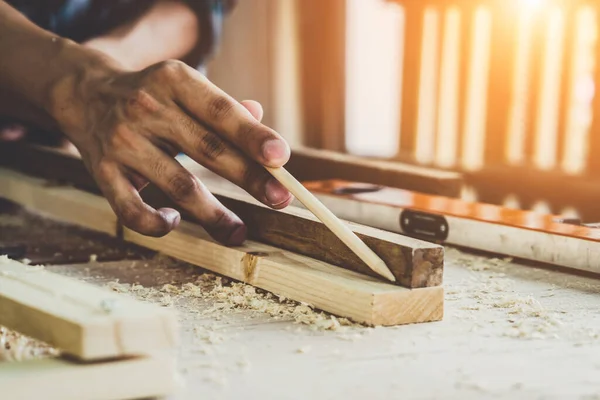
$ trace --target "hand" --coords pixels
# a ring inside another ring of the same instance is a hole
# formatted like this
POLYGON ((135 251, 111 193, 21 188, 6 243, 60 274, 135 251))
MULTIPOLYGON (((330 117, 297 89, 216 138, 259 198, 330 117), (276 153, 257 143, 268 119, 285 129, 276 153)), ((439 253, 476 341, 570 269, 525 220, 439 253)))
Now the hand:
POLYGON ((166 61, 137 72, 126 71, 117 67, 86 69, 62 79, 51 88, 51 113, 61 128, 79 150, 86 165, 113 209, 125 226, 142 234, 161 237, 177 226, 180 220, 180 213, 170 208, 154 209, 144 203, 138 192, 149 182, 154 183, 183 209, 192 214, 215 239, 228 245, 239 245, 245 240, 246 230, 243 221, 217 201, 204 185, 173 158, 178 152, 183 152, 199 163, 243 188, 258 200, 274 208, 283 208, 292 201, 292 195, 262 167, 281 167, 289 160, 290 148, 279 134, 259 122, 263 111, 257 102, 239 103, 218 88, 199 72, 178 61, 166 61))

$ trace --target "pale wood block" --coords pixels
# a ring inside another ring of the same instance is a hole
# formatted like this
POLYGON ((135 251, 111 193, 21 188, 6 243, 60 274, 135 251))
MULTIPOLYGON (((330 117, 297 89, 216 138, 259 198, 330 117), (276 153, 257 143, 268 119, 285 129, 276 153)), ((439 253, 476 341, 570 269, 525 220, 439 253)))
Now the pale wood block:
POLYGON ((95 362, 79 362, 62 358, 52 358, 18 362, 8 362, 0 363, 0 397, 4 399, 17 400, 42 399, 47 400, 113 400, 134 399, 166 396, 176 391, 180 385, 180 380, 175 371, 175 362, 172 356, 161 355, 159 356, 143 357, 95 362))
POLYGON ((30 267, 3 257, 0 261, 0 324, 14 330, 43 341, 71 355, 87 360, 124 356, 149 354, 156 351, 175 347, 178 341, 178 327, 175 311, 151 304, 140 302, 125 295, 49 272, 38 267, 30 267))
POLYGON ((50 186, 46 181, 28 176, 8 169, 0 168, 0 196, 24 206, 49 215, 53 218, 66 222, 74 224, 115 236, 117 232, 118 219, 107 201, 102 197, 65 186, 50 186))
POLYGON ((212 271, 255 286, 300 302, 305 302, 325 311, 363 323, 371 325, 393 325, 441 320, 443 316, 443 287, 408 289, 383 282, 379 279, 336 267, 326 263, 270 246, 250 241, 239 247, 226 247, 217 243, 200 227, 182 220, 180 227, 162 238, 146 237, 128 229, 124 229, 124 239, 139 245, 160 251, 166 254, 212 271))

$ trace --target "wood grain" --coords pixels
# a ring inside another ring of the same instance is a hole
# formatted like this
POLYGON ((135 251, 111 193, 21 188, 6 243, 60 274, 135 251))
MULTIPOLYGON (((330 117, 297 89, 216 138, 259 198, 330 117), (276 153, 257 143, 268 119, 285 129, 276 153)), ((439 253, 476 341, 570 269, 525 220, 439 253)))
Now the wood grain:
POLYGON ((172 357, 161 355, 149 357, 142 357, 96 362, 80 362, 64 358, 51 358, 17 362, 0 363, 0 384, 3 398, 14 400, 43 399, 48 400, 91 400, 95 399, 114 400, 162 397, 173 393, 180 385, 175 369, 175 363, 172 357))
POLYGON ((297 301, 305 302, 325 311, 363 323, 371 325, 394 325, 442 320, 443 314, 443 288, 439 286, 430 288, 408 289, 389 284, 355 272, 337 268, 332 265, 270 246, 250 241, 243 246, 233 248, 223 246, 213 241, 205 231, 198 226, 183 220, 181 225, 174 231, 161 238, 146 237, 125 228, 123 238, 139 245, 160 251, 168 255, 297 301))
POLYGON ((50 215, 61 220, 108 234, 114 236, 117 231, 117 218, 107 201, 101 197, 66 186, 49 186, 46 181, 30 177, 17 172, 4 169, 0 169, 0 196, 7 199, 50 215))
POLYGON ((350 228, 341 221, 325 206, 284 168, 266 168, 270 173, 285 187, 333 233, 338 238, 373 271, 391 281, 395 281, 396 279, 383 260, 375 253, 359 238, 352 232, 350 228))
POLYGON ((39 267, 30 267, 4 257, 0 261, 0 324, 9 328, 45 342, 60 349, 66 353, 84 360, 91 360, 134 355, 143 355, 162 350, 173 348, 177 342, 177 320, 173 311, 149 304, 140 302, 121 294, 49 272, 39 267))
POLYGON ((458 173, 411 165, 405 163, 375 160, 371 160, 363 158, 330 151, 294 147, 290 161, 286 165, 286 169, 301 181, 315 180, 338 179, 375 184, 432 194, 459 198, 462 185, 462 176, 458 173))
MULTIPOLYGON (((248 227, 248 232, 251 239, 321 260, 334 265, 374 276, 378 276, 374 272, 308 211, 293 207, 278 211, 266 207, 247 195, 241 195, 241 190, 231 190, 229 185, 220 185, 224 180, 204 180, 208 187, 225 205, 242 218, 248 227)), ((397 284, 411 288, 442 285, 443 267, 443 247, 395 234, 353 224, 350 229, 362 240, 383 260, 393 273, 397 284)), ((13 166, 28 173, 48 178, 48 171, 57 165, 55 178, 59 177, 89 191, 94 191, 93 179, 85 174, 85 168, 80 160, 68 155, 42 149, 25 148, 24 156, 35 157, 50 166, 44 169, 36 167, 31 163, 16 162, 13 166)), ((73 223, 85 223, 88 215, 97 215, 99 220, 91 224, 90 228, 95 230, 95 223, 104 224, 108 229, 116 218, 111 212, 99 214, 86 209, 88 203, 99 201, 90 199, 80 205, 81 218, 70 218, 73 223)), ((155 187, 150 186, 142 192, 144 200, 153 207, 175 207, 174 203, 155 187)), ((0 176, 19 182, 20 187, 29 184, 39 186, 44 183, 15 172, 6 173, 0 172, 0 176)), ((38 202, 46 196, 43 191, 36 189, 38 202)), ((70 188, 52 188, 55 192, 63 190, 74 191, 70 188)), ((199 172, 190 165, 189 170, 199 176, 199 172)), ((0 197, 4 189, 4 186, 0 186, 0 197)), ((184 213, 183 218, 192 218, 184 213)), ((16 195, 12 199, 19 202, 16 195)), ((60 206, 58 212, 65 211, 60 206)), ((15 153, 21 151, 15 148, 15 153)), ((45 206, 42 201, 40 207, 45 206)))
MULTIPOLYGON (((230 190, 227 186, 221 187, 215 183, 207 184, 210 190, 223 204, 239 216, 247 226, 250 239, 323 261, 333 265, 372 276, 379 277, 358 256, 349 250, 343 242, 307 210, 291 206, 279 211, 268 208, 247 195, 241 194, 239 190, 230 190)), ((443 283, 444 250, 442 246, 366 226, 344 221, 355 234, 385 262, 396 278, 396 284, 410 288, 437 286, 443 283)), ((144 196, 148 203, 156 207, 172 206, 170 200, 156 189, 144 196)))

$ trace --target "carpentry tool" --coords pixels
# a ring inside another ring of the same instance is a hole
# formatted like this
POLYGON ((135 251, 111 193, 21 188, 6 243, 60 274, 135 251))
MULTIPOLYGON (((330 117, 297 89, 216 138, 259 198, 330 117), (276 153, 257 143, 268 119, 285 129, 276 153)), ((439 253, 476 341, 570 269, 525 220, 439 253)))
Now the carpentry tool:
POLYGON ((388 187, 368 187, 362 184, 336 180, 304 182, 305 186, 328 207, 344 219, 434 242, 451 244, 473 249, 590 272, 600 273, 600 231, 597 224, 584 224, 579 220, 565 219, 558 216, 511 209, 489 204, 468 202, 441 196, 434 196, 388 187), (363 188, 356 193, 353 188, 363 188))
POLYGON ((394 276, 383 260, 379 257, 345 225, 328 209, 284 168, 265 168, 305 206, 339 238, 374 271, 392 281, 396 280, 394 276))

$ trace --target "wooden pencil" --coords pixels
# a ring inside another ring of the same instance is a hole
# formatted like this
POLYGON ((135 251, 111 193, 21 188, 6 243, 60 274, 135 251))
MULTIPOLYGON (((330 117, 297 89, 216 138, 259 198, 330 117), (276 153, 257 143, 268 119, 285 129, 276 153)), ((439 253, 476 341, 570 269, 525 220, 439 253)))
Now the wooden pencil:
POLYGON ((383 260, 374 252, 340 220, 297 180, 284 168, 265 168, 310 211, 342 241, 352 251, 374 271, 384 277, 392 281, 396 280, 393 274, 383 260))

